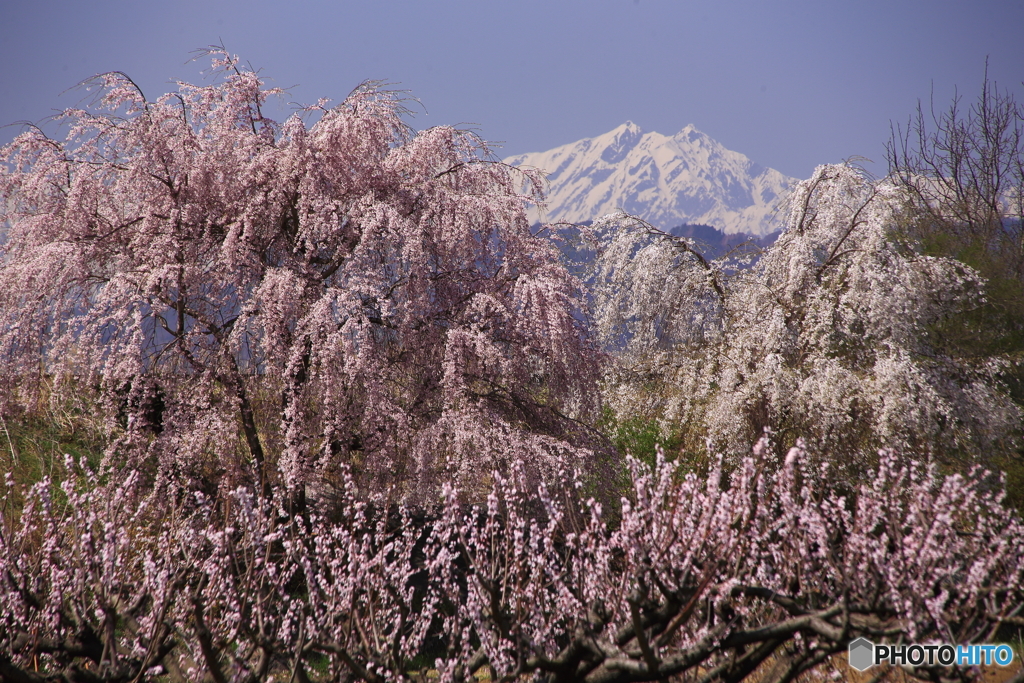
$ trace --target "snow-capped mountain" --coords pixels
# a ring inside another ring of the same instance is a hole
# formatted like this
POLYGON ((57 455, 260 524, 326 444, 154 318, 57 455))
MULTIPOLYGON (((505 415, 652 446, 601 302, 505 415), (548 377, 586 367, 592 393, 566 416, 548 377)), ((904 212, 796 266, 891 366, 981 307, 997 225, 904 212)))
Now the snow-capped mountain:
POLYGON ((634 123, 628 121, 610 132, 543 152, 518 155, 505 159, 505 163, 536 167, 546 172, 549 183, 547 211, 542 216, 534 210, 533 220, 581 222, 594 219, 620 208, 666 230, 683 223, 698 223, 711 225, 729 234, 741 232, 756 235, 765 235, 782 227, 773 221, 775 206, 795 180, 775 170, 758 165, 742 154, 727 149, 689 124, 673 136, 643 131, 634 123))

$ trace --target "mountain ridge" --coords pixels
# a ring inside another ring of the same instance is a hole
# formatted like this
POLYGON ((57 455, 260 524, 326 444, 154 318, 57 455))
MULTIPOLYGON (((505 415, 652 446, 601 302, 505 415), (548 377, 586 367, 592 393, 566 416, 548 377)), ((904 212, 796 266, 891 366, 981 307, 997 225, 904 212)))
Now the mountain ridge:
POLYGON ((681 224, 699 223, 715 226, 727 234, 741 233, 764 236, 780 228, 773 221, 774 207, 796 180, 752 161, 741 153, 729 150, 690 124, 671 136, 645 131, 630 120, 606 133, 560 146, 547 151, 510 156, 503 161, 511 165, 536 167, 546 172, 549 185, 547 210, 532 209, 531 220, 582 222, 621 209, 665 230, 681 224))

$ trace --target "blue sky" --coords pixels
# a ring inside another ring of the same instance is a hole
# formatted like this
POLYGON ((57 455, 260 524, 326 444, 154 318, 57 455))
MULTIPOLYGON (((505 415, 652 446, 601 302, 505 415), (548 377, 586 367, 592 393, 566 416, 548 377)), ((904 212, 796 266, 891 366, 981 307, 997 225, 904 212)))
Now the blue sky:
MULTIPOLYGON (((880 173, 891 120, 905 121, 921 98, 946 107, 956 88, 969 100, 978 92, 987 55, 990 77, 1024 101, 1024 3, 1020 0, 759 0, 582 0, 321 2, 94 0, 89 2, 0 0, 0 124, 23 120, 37 121, 79 100, 81 94, 61 92, 94 73, 118 69, 130 74, 151 98, 171 89, 171 80, 201 81, 206 62, 186 63, 192 50, 218 42, 259 68, 274 86, 291 87, 289 100, 311 103, 321 96, 339 100, 364 79, 386 79, 410 90, 427 108, 411 122, 416 126, 473 123, 486 139, 504 142, 499 156, 542 150, 604 132, 629 119, 646 129, 671 134, 690 122, 731 149, 792 176, 807 177, 816 165, 858 155, 873 159, 880 173)), ((0 129, 0 142, 10 141, 17 129, 0 129)))

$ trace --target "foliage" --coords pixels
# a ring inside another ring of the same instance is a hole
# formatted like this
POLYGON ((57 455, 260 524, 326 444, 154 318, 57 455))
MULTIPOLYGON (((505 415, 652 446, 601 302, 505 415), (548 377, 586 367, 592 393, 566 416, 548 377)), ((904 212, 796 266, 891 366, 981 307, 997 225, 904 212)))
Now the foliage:
POLYGON ((939 477, 934 468, 901 464, 885 453, 870 482, 845 494, 830 487, 800 449, 789 452, 776 478, 763 475, 764 442, 727 478, 717 466, 707 479, 679 473, 660 457, 654 470, 633 461, 632 491, 616 527, 609 527, 594 500, 580 502, 572 489, 524 488, 496 473, 485 504, 468 509, 453 488, 428 521, 408 507, 381 508, 364 499, 349 479, 333 520, 312 514, 289 516, 278 499, 242 487, 218 499, 181 491, 176 497, 146 495, 137 476, 100 485, 89 471, 78 469, 64 483, 68 506, 55 505, 45 484, 34 486, 19 522, 6 522, 0 541, 0 675, 10 680, 271 680, 426 680, 425 665, 437 670, 441 681, 465 681, 484 666, 503 681, 534 673, 540 680, 653 681, 690 671, 729 682, 743 680, 771 656, 777 658, 772 681, 790 681, 862 635, 875 640, 978 642, 1024 608, 1024 527, 1003 509, 986 475, 939 477))
POLYGON ((579 289, 546 241, 531 234, 524 214, 520 175, 492 159, 485 144, 470 132, 442 126, 415 133, 404 124, 401 95, 367 83, 330 110, 322 102, 280 124, 262 115, 265 99, 277 93, 223 51, 213 51, 213 66, 223 77, 211 86, 179 85, 178 91, 149 102, 125 74, 107 73, 88 84, 100 89, 96 108, 67 110, 57 118, 69 126, 68 141, 58 142, 31 128, 1 152, 7 163, 0 171, 0 224, 10 224, 0 257, 0 411, 39 401, 40 387, 52 382, 55 397, 96 392, 106 424, 109 458, 156 474, 158 480, 261 481, 264 489, 279 478, 300 494, 306 484, 330 482, 343 462, 353 465, 364 483, 406 482, 405 495, 424 495, 444 481, 476 482, 513 450, 536 477, 566 458, 587 458, 586 433, 576 421, 595 411, 596 354, 577 318, 579 289))
POLYGON ((657 404, 666 425, 690 429, 690 449, 707 437, 712 447, 737 459, 766 426, 783 446, 803 437, 814 452, 826 453, 855 476, 865 463, 861 454, 883 446, 953 461, 975 462, 1011 449, 1020 414, 1000 383, 998 358, 958 355, 935 341, 933 331, 949 320, 969 312, 983 300, 983 281, 974 270, 955 260, 922 255, 892 233, 907 202, 904 190, 889 181, 873 181, 852 166, 821 166, 810 179, 798 185, 788 202, 785 231, 752 267, 726 259, 706 260, 689 242, 620 216, 611 216, 592 233, 603 251, 598 264, 597 322, 605 345, 621 349, 621 360, 608 377, 610 402, 619 414, 636 414, 657 404))
MULTIPOLYGON (((673 461, 680 457, 681 437, 677 434, 664 434, 658 420, 637 415, 617 417, 610 409, 606 407, 597 426, 610 440, 616 452, 633 459, 649 467, 653 468, 659 455, 673 461)), ((627 488, 629 472, 625 460, 617 461, 618 480, 627 488)), ((686 453, 681 462, 684 468, 693 468, 697 459, 686 453)), ((702 473, 707 473, 705 467, 702 473)))
POLYGON ((675 438, 664 438, 657 422, 634 417, 618 422, 615 426, 613 432, 613 442, 619 452, 630 455, 639 461, 653 467, 659 448, 671 452, 678 445, 675 438))

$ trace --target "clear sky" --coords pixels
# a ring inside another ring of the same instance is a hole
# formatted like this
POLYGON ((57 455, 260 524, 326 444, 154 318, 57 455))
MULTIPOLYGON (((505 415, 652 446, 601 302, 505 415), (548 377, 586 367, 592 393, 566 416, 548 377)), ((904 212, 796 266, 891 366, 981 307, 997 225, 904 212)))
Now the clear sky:
MULTIPOLYGON (((968 101, 978 93, 987 55, 990 77, 1024 101, 1024 0, 432 0, 288 2, 201 0, 0 0, 0 124, 23 120, 38 121, 82 96, 62 91, 94 73, 119 69, 131 75, 151 98, 173 89, 172 80, 200 81, 208 62, 186 63, 193 49, 219 42, 257 68, 276 86, 291 87, 289 100, 307 103, 324 96, 339 100, 364 79, 385 79, 411 91, 427 109, 411 122, 421 128, 439 124, 473 123, 486 139, 504 143, 499 156, 542 150, 608 131, 628 119, 646 129, 672 134, 690 122, 726 146, 789 175, 807 178, 817 164, 859 155, 881 162, 891 121, 905 121, 920 99, 947 106, 956 86, 968 101)), ((0 129, 0 142, 10 141, 17 129, 0 129)))

